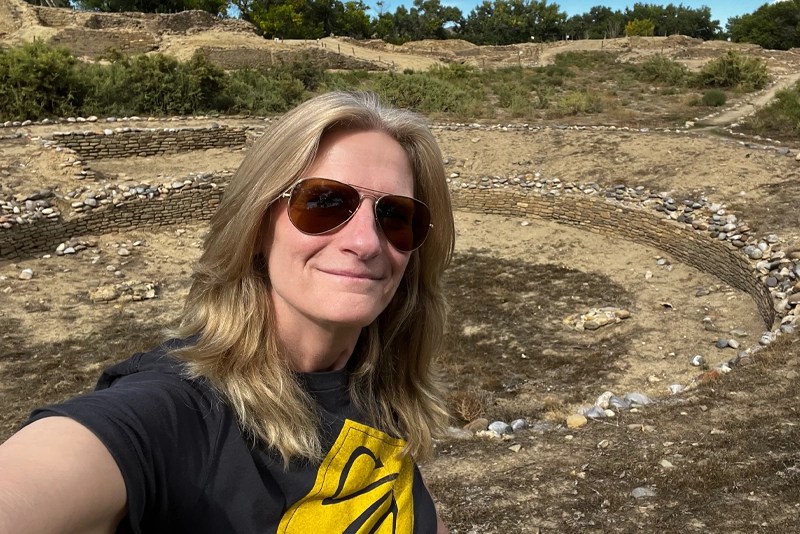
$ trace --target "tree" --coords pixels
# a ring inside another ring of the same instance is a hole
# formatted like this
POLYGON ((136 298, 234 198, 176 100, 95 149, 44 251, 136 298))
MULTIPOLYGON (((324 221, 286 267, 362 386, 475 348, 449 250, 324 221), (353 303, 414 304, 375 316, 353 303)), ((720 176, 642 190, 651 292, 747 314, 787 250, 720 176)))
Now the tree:
POLYGON ((467 17, 462 32, 463 37, 477 44, 501 45, 524 42, 529 42, 532 37, 538 41, 556 40, 563 37, 566 20, 566 14, 560 11, 558 4, 548 4, 546 0, 497 0, 493 2, 485 0, 482 4, 476 7, 467 17))
POLYGON ((620 10, 614 11, 607 7, 603 6, 594 6, 588 12, 581 15, 575 15, 566 21, 564 25, 564 33, 568 34, 578 39, 591 39, 614 38, 618 37, 622 34, 625 24, 625 17, 620 10))
POLYGON ((369 8, 368 6, 359 0, 356 1, 336 2, 337 6, 331 29, 332 32, 338 35, 344 35, 355 38, 360 39, 368 38, 371 34, 371 21, 366 12, 369 8))
POLYGON ((453 33, 459 32, 464 22, 463 16, 459 8, 450 6, 443 6, 440 0, 414 0, 413 5, 410 10, 400 5, 392 16, 382 11, 378 16, 374 24, 375 35, 389 42, 400 43, 412 40, 433 39, 446 39, 453 33))
POLYGON ((253 2, 249 16, 249 20, 261 30, 266 37, 270 38, 274 37, 292 39, 313 39, 322 37, 326 34, 323 19, 325 15, 323 11, 313 4, 304 0, 258 0, 253 2))
POLYGON ((697 9, 686 7, 681 4, 677 6, 671 3, 666 6, 642 3, 635 3, 632 8, 625 9, 625 19, 629 23, 634 20, 651 20, 654 24, 654 30, 653 35, 665 36, 678 34, 705 39, 711 39, 719 36, 721 30, 719 21, 711 19, 710 8, 704 6, 697 9))
POLYGON ((585 14, 583 15, 574 15, 566 20, 563 26, 564 33, 574 39, 590 39, 589 27, 590 29, 590 23, 587 19, 589 15, 585 14))
POLYGON ((647 19, 635 19, 627 23, 625 30, 627 36, 653 36, 655 27, 654 21, 647 19))
POLYGON ((768 49, 787 50, 794 47, 800 47, 800 0, 787 0, 771 4, 765 4, 752 13, 729 19, 727 26, 732 40, 736 42, 747 42, 757 44, 768 49))
POLYGON ((414 38, 415 40, 432 38, 439 39, 444 39, 448 37, 446 26, 450 24, 459 30, 463 22, 463 16, 461 11, 458 7, 442 6, 440 0, 415 0, 410 13, 412 18, 416 19, 416 24, 417 34, 414 38))
POLYGON ((257 26, 266 37, 276 37, 292 39, 316 39, 332 34, 360 38, 368 38, 372 32, 371 20, 366 12, 369 8, 362 0, 296 0, 233 0, 233 4, 240 10, 241 17, 257 26))

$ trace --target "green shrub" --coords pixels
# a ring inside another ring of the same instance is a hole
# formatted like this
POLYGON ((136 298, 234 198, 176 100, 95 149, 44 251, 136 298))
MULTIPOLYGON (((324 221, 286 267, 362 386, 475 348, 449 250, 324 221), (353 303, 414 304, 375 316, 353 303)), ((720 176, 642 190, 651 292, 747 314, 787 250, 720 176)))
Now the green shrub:
POLYGON ((502 82, 494 85, 492 88, 497 97, 497 104, 502 108, 508 108, 514 99, 527 94, 526 90, 518 84, 513 82, 502 82))
POLYGON ((314 61, 312 56, 307 51, 300 55, 293 57, 290 61, 282 62, 272 70, 278 78, 285 77, 294 78, 300 81, 308 91, 315 91, 321 84, 325 76, 325 69, 314 61))
POLYGON ((750 57, 736 51, 728 51, 726 54, 707 63, 696 76, 695 82, 698 87, 721 88, 735 88, 747 91, 761 89, 767 85, 769 77, 766 65, 761 59, 750 57))
POLYGON ((571 51, 559 53, 555 56, 554 61, 555 67, 567 68, 574 67, 581 70, 602 68, 607 65, 613 65, 617 59, 617 55, 612 53, 599 51, 571 51))
POLYGON ((391 105, 408 108, 425 113, 437 112, 444 113, 464 114, 469 107, 474 106, 472 101, 475 97, 466 91, 461 84, 452 83, 429 73, 398 74, 390 73, 379 78, 374 89, 391 105))
POLYGON ((638 79, 650 82, 658 82, 673 85, 681 85, 685 84, 689 76, 689 69, 684 65, 668 58, 662 54, 656 54, 641 64, 638 70, 638 79))
POLYGON ((429 72, 445 80, 452 81, 472 81, 477 79, 480 77, 480 73, 476 68, 469 65, 464 65, 456 63, 451 63, 444 66, 435 66, 430 68, 429 72))
POLYGON ((535 90, 535 99, 532 104, 535 109, 546 109, 550 107, 553 95, 553 90, 547 87, 537 87, 535 90))
POLYGON ((82 83, 86 89, 86 96, 81 111, 82 115, 96 115, 117 116, 132 115, 141 113, 150 115, 149 111, 138 106, 134 96, 127 92, 128 76, 128 68, 125 62, 118 61, 109 65, 91 64, 84 67, 81 72, 82 83))
POLYGON ((712 89, 705 92, 701 100, 702 104, 706 106, 715 107, 719 107, 725 104, 727 100, 727 96, 724 91, 717 89, 712 89))
POLYGON ((555 103, 555 111, 562 115, 573 115, 581 113, 594 113, 602 111, 603 107, 602 102, 599 97, 592 94, 580 91, 572 91, 559 98, 555 103))
POLYGON ((320 87, 325 91, 348 90, 356 90, 369 85, 370 72, 362 70, 348 71, 325 72, 320 87))
POLYGON ((504 83, 493 88, 498 98, 497 103, 498 107, 502 108, 511 116, 517 118, 527 116, 533 108, 531 105, 531 99, 530 92, 521 86, 509 83, 504 83))
POLYGON ((51 47, 40 42, 36 42, 19 47, 0 50, 0 116, 9 119, 37 119, 72 115, 80 108, 84 95, 83 87, 79 82, 77 60, 65 49, 51 47))
POLYGON ((620 71, 616 73, 613 79, 613 86, 616 91, 624 91, 629 90, 638 85, 638 81, 640 74, 636 68, 632 65, 628 65, 620 71))
POLYGON ((39 119, 47 116, 88 115, 128 115, 137 114, 160 115, 187 115, 211 111, 265 114, 284 112, 300 102, 306 97, 306 86, 317 86, 324 78, 324 71, 302 58, 265 73, 250 70, 238 71, 228 75, 199 54, 184 63, 162 54, 127 57, 111 49, 106 57, 108 63, 81 64, 65 50, 53 48, 40 43, 0 51, 0 116, 12 119, 39 119))
POLYGON ((537 77, 537 82, 546 84, 552 86, 557 87, 564 86, 566 78, 575 78, 577 73, 562 65, 548 65, 538 69, 540 76, 537 77))
POLYGON ((287 111, 304 100, 306 93, 303 83, 299 80, 282 74, 277 76, 251 69, 236 70, 230 74, 222 96, 229 110, 236 113, 249 113, 261 115, 267 115, 287 111))
POLYGON ((188 62, 181 62, 171 57, 158 54, 150 56, 141 55, 130 58, 117 56, 111 65, 91 65, 84 68, 82 73, 83 83, 88 88, 83 112, 98 114, 137 114, 180 115, 194 114, 218 109, 226 80, 225 73, 219 68, 209 63, 204 56, 197 54, 188 62))
POLYGON ((775 98, 769 105, 761 109, 752 117, 745 121, 743 127, 759 135, 800 137, 800 83, 791 88, 776 92, 775 98))

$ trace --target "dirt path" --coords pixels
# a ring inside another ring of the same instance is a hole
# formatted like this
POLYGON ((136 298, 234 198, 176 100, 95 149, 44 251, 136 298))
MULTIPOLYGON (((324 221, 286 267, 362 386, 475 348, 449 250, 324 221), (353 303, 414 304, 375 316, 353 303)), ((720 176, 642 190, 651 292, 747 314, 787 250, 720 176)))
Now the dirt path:
POLYGON ((709 126, 727 126, 737 122, 743 118, 751 115, 761 108, 769 104, 774 98, 777 92, 790 87, 800 81, 800 71, 789 75, 778 76, 776 82, 771 86, 762 92, 753 94, 748 98, 741 101, 731 109, 725 111, 718 115, 705 118, 701 120, 701 124, 709 126))

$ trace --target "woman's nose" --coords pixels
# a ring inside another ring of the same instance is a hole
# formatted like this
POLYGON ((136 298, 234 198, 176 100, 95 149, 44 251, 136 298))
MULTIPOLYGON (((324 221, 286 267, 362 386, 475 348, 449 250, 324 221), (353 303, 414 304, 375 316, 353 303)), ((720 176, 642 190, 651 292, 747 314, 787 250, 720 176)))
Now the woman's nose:
POLYGON ((357 211, 344 227, 336 234, 340 240, 342 248, 350 251, 364 260, 375 256, 381 252, 383 244, 383 237, 374 215, 374 200, 368 197, 363 198, 357 211))

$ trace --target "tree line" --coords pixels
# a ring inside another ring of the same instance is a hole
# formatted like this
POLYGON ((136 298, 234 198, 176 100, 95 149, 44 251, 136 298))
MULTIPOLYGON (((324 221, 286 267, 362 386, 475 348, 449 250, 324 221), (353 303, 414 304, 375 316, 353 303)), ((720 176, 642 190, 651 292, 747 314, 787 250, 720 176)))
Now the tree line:
POLYGON ((709 7, 692 8, 679 4, 658 5, 638 2, 622 10, 597 5, 585 13, 568 17, 558 4, 542 0, 484 0, 466 15, 457 7, 442 5, 441 0, 414 0, 410 7, 401 4, 393 13, 385 9, 384 0, 377 0, 373 9, 361 0, 27 0, 31 3, 100 12, 140 12, 169 13, 193 9, 203 10, 224 18, 234 13, 253 24, 268 38, 315 39, 330 35, 346 36, 359 39, 379 38, 397 45, 412 40, 458 38, 482 45, 503 45, 524 42, 543 42, 566 39, 596 39, 622 37, 627 35, 664 36, 679 34, 706 40, 728 38, 736 42, 748 42, 772 49, 787 49, 800 46, 800 0, 785 0, 764 4, 752 13, 729 19, 723 31, 719 20, 712 20, 709 7))

